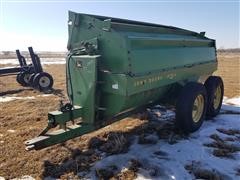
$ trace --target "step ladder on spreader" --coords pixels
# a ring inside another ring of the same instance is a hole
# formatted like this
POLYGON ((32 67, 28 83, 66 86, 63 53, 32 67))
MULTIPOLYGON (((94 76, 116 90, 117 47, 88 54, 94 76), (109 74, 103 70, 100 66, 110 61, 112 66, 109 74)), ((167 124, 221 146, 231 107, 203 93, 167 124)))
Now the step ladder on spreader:
POLYGON ((22 56, 19 50, 16 50, 17 59, 18 59, 20 67, 2 68, 0 68, 0 76, 17 75, 16 78, 17 82, 21 85, 27 87, 27 86, 32 87, 41 91, 48 91, 52 89, 53 84, 53 80, 52 76, 48 73, 44 72, 41 64, 39 56, 35 53, 34 52, 32 47, 28 48, 32 63, 28 65, 24 56, 22 56))

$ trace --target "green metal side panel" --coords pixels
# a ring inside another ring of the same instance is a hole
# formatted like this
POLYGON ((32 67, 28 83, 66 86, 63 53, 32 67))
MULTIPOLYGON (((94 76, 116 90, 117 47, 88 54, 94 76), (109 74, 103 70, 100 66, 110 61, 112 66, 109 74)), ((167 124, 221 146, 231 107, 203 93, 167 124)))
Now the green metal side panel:
POLYGON ((140 50, 132 50, 131 53, 131 72, 136 75, 161 70, 172 68, 175 68, 186 65, 192 65, 207 62, 212 62, 216 61, 215 56, 215 51, 213 47, 173 47, 171 48, 147 49, 147 48, 140 50))
POLYGON ((131 44, 131 47, 134 49, 157 48, 155 47, 203 47, 210 46, 208 47, 214 46, 213 41, 211 40, 206 39, 202 39, 201 37, 190 36, 174 34, 168 35, 170 34, 153 34, 155 33, 142 34, 134 32, 127 32, 129 33, 124 33, 127 37, 131 44))
POLYGON ((204 63, 188 67, 183 66, 178 68, 162 71, 157 72, 147 75, 136 77, 132 77, 128 75, 122 74, 118 74, 102 73, 101 76, 104 82, 99 90, 101 90, 101 96, 103 100, 102 106, 106 108, 105 114, 103 115, 107 117, 112 116, 128 109, 133 108, 133 109, 153 101, 153 102, 159 100, 164 97, 169 88, 175 84, 180 83, 183 85, 190 81, 198 81, 201 76, 206 75, 210 75, 217 68, 217 64, 212 62, 208 63, 204 63))
POLYGON ((184 66, 172 69, 160 71, 153 73, 149 75, 136 77, 128 78, 127 91, 128 96, 145 91, 149 91, 156 88, 172 85, 175 83, 179 83, 183 85, 191 81, 198 81, 201 76, 206 75, 211 75, 217 68, 217 64, 215 63, 209 62, 211 63, 204 63, 191 66, 190 67, 184 66))
POLYGON ((135 94, 145 91, 149 91, 153 89, 173 84, 177 82, 186 81, 186 82, 193 81, 197 81, 201 75, 209 75, 213 73, 217 68, 217 63, 207 62, 209 63, 196 64, 192 66, 181 66, 177 68, 173 68, 171 69, 154 72, 148 75, 140 76, 131 76, 123 74, 118 74, 102 73, 101 75, 103 78, 105 83, 102 86, 101 90, 104 92, 128 97, 135 94))
POLYGON ((181 65, 192 64, 204 61, 216 61, 215 48, 215 41, 204 36, 198 33, 178 28, 167 26, 131 21, 107 17, 98 16, 69 12, 69 34, 68 47, 70 51, 81 46, 81 43, 85 41, 90 41, 93 39, 98 39, 98 53, 103 57, 99 65, 99 69, 109 71, 113 73, 123 74, 127 74, 131 73, 133 75, 142 74, 146 74, 151 71, 181 65))
POLYGON ((130 71, 132 75, 145 75, 152 72, 157 71, 166 70, 170 68, 177 68, 181 66, 188 65, 188 66, 192 65, 211 61, 216 63, 216 58, 215 49, 213 41, 209 40, 205 40, 194 37, 190 37, 174 35, 157 35, 149 34, 146 36, 135 36, 131 35, 127 36, 128 45, 130 50, 129 51, 129 59, 131 66, 130 71))
POLYGON ((97 74, 97 62, 100 57, 101 56, 93 56, 86 55, 82 56, 74 56, 70 57, 67 61, 67 86, 68 94, 73 105, 78 105, 84 108, 84 110, 82 114, 83 121, 86 123, 93 123, 95 119, 95 108, 96 104, 95 102, 96 98, 95 96, 96 92, 97 74))

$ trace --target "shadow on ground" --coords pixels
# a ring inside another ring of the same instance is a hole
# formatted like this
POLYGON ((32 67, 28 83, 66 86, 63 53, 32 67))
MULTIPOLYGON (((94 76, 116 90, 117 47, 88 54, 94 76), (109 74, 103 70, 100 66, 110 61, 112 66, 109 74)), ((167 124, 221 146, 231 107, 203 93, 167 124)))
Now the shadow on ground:
POLYGON ((0 96, 11 95, 20 93, 24 91, 33 91, 33 89, 29 88, 20 88, 22 89, 9 90, 2 92, 0 92, 0 96))

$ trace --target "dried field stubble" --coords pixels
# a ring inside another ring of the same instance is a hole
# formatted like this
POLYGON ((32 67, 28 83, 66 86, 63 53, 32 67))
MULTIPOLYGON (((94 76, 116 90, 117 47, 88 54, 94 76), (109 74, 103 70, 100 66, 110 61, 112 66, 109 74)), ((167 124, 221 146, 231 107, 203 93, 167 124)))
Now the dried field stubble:
POLYGON ((218 56, 218 69, 214 74, 222 77, 222 78, 224 82, 225 91, 224 94, 225 96, 230 97, 240 96, 240 53, 219 53, 218 56))

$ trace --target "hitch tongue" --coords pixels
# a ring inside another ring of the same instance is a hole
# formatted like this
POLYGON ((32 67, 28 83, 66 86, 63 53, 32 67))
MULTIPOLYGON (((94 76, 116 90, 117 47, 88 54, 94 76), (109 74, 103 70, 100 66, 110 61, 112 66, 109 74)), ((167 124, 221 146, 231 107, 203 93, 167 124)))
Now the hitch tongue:
POLYGON ((64 142, 68 140, 82 135, 90 132, 94 130, 94 126, 89 124, 83 124, 79 125, 75 124, 67 127, 66 130, 62 129, 60 129, 47 133, 43 136, 39 136, 34 138, 30 140, 25 142, 26 148, 26 150, 34 150, 32 149, 38 150, 60 143, 64 142))
POLYGON ((86 133, 90 132, 94 130, 94 126, 92 124, 81 122, 83 123, 77 124, 74 123, 71 125, 66 126, 66 123, 82 116, 82 107, 78 106, 74 106, 72 109, 68 108, 68 111, 60 112, 62 111, 54 111, 49 113, 48 116, 48 126, 41 132, 39 136, 25 142, 26 148, 26 150, 33 150, 33 149, 37 150, 57 144, 82 135, 86 133), (59 129, 52 131, 48 131, 58 126, 59 126, 59 129))

